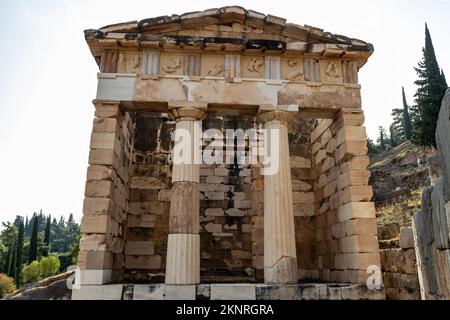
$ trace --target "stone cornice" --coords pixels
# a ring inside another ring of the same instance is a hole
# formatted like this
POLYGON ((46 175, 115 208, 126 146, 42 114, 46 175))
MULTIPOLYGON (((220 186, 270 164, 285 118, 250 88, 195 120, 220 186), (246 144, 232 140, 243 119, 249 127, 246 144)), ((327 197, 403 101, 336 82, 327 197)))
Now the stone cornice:
POLYGON ((325 32, 321 29, 309 26, 302 26, 286 22, 283 18, 263 14, 236 6, 232 6, 179 15, 165 16, 110 25, 99 29, 90 29, 85 31, 85 36, 92 53, 97 59, 103 49, 118 49, 123 50, 128 48, 179 49, 205 50, 235 52, 241 52, 245 50, 279 52, 297 54, 310 54, 312 58, 318 57, 352 59, 358 60, 359 67, 363 66, 374 50, 371 44, 360 40, 325 32), (232 29, 231 24, 242 25, 241 29, 232 29), (202 31, 202 27, 218 27, 202 31), (230 30, 222 31, 220 27, 230 30))

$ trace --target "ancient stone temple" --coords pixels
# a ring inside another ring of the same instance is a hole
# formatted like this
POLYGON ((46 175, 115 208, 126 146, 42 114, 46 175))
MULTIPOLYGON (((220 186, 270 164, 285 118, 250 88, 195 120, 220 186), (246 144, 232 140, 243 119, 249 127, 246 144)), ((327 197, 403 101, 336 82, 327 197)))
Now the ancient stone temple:
POLYGON ((77 289, 73 291, 73 299, 105 298, 110 299, 384 299, 380 276, 380 260, 374 207, 369 179, 367 149, 358 73, 373 52, 372 45, 362 41, 329 33, 317 28, 287 23, 285 19, 237 7, 223 8, 123 23, 85 31, 86 40, 99 68, 97 95, 93 102, 95 108, 81 230, 82 234, 78 264, 77 289), (230 131, 245 133, 245 144, 235 139, 227 140, 223 148, 224 162, 211 164, 205 161, 189 163, 174 163, 176 132, 184 132, 184 152, 195 157, 196 149, 206 149, 214 139, 203 139, 199 146, 193 138, 209 129, 224 136, 230 131), (254 141, 276 147, 278 166, 275 172, 263 174, 266 164, 258 162, 240 162, 241 156, 249 157, 254 141), (259 135, 246 136, 250 130, 279 132, 270 142, 259 135), (379 283, 372 288, 367 283, 379 283))

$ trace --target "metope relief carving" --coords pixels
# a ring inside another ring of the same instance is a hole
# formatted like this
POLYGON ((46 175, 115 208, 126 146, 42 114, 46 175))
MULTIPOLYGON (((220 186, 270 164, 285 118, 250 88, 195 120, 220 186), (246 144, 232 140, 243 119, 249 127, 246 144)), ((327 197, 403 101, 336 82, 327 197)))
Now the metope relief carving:
POLYGON ((215 65, 207 72, 207 76, 217 77, 222 76, 223 76, 224 70, 224 65, 215 65))
POLYGON ((291 81, 300 81, 304 80, 303 63, 303 61, 299 59, 290 58, 288 59, 282 59, 281 64, 281 75, 282 79, 288 80, 291 81))
POLYGON ((262 66, 264 65, 264 61, 260 58, 251 58, 247 65, 247 70, 253 73, 261 74, 262 72, 262 66))
POLYGON ((329 63, 326 69, 326 74, 330 77, 335 78, 339 78, 340 76, 340 72, 338 68, 337 63, 333 62, 329 63))
POLYGON ((265 66, 266 62, 264 57, 246 56, 241 57, 242 67, 241 73, 243 78, 264 78, 265 74, 265 66))
POLYGON ((334 83, 342 83, 342 62, 340 61, 330 61, 324 60, 326 61, 321 61, 321 77, 323 82, 334 83))
POLYGON ((176 72, 177 72, 177 70, 181 68, 181 59, 179 58, 175 58, 169 64, 165 65, 162 66, 162 69, 165 73, 172 74, 176 72))
POLYGON ((140 63, 141 61, 139 52, 120 52, 118 58, 117 69, 117 73, 138 73, 140 68, 140 63))

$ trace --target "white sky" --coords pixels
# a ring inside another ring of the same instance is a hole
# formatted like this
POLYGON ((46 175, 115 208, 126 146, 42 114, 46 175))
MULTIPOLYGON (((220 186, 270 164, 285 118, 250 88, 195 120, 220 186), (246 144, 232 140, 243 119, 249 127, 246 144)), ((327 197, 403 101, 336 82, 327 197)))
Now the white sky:
POLYGON ((41 209, 47 214, 57 215, 73 213, 77 220, 81 219, 85 174, 87 165, 89 140, 94 110, 91 101, 95 96, 97 67, 84 40, 83 30, 114 23, 238 4, 246 8, 286 18, 290 22, 315 26, 331 32, 361 39, 375 44, 375 52, 360 74, 367 128, 370 137, 376 137, 378 125, 389 126, 391 108, 402 106, 401 85, 405 86, 409 104, 413 103, 415 73, 413 68, 421 58, 421 49, 424 44, 424 23, 428 22, 440 65, 450 78, 450 18, 450 0, 376 0, 266 1, 203 1, 77 0, 32 1, 20 0, 1 0, 0 34, 2 41, 0 53, 0 153, 0 221, 12 220, 16 214, 29 215, 41 209))

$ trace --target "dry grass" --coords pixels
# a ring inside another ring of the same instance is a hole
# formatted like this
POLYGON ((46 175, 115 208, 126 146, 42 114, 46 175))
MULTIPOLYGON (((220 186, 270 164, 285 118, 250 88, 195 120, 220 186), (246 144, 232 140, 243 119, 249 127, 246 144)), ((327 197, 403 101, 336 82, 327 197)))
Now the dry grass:
POLYGON ((397 222, 401 225, 409 225, 413 216, 414 212, 418 211, 421 205, 421 201, 422 189, 412 190, 409 196, 404 196, 399 200, 394 203, 387 204, 377 208, 377 222, 385 224, 397 222))

